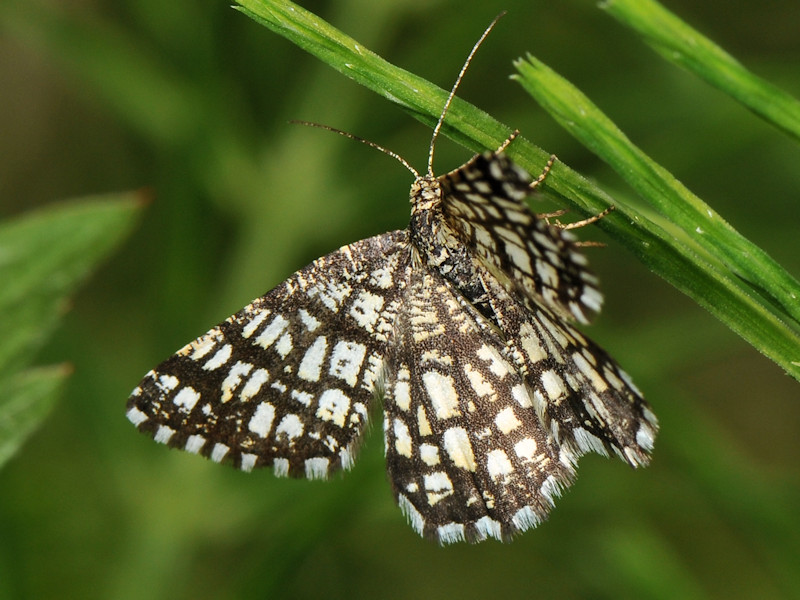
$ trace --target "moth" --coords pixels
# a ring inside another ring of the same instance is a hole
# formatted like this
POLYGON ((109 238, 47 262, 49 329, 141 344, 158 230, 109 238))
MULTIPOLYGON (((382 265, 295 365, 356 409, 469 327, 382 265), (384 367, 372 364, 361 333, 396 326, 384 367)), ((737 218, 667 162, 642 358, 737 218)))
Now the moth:
POLYGON ((631 379, 608 354, 573 326, 588 323, 603 304, 597 281, 572 234, 533 213, 524 200, 546 178, 551 162, 536 180, 504 154, 514 134, 496 151, 480 154, 446 175, 432 175, 433 146, 462 76, 493 23, 474 46, 445 103, 431 141, 427 173, 421 175, 398 155, 372 144, 402 162, 415 176, 410 192, 411 216, 408 227, 352 243, 320 258, 186 346, 145 375, 128 400, 127 417, 137 428, 162 443, 246 470, 271 466, 276 475, 319 479, 352 467, 374 404, 382 397, 386 464, 394 497, 416 532, 444 544, 460 541, 506 540, 544 520, 562 490, 574 481, 578 457, 587 452, 617 455, 634 467, 647 464, 658 426, 655 417, 631 379))

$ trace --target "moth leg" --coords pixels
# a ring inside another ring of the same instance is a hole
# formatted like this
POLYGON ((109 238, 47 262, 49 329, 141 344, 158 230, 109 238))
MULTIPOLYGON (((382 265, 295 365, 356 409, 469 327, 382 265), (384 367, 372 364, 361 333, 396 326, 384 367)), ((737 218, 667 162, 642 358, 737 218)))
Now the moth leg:
POLYGON ((529 188, 532 190, 536 189, 540 184, 544 182, 548 175, 554 163, 557 159, 557 156, 555 154, 551 154, 548 161, 538 177, 530 184, 529 188))
POLYGON ((514 130, 502 144, 498 148, 495 152, 495 154, 499 154, 505 150, 519 135, 519 130, 514 130))

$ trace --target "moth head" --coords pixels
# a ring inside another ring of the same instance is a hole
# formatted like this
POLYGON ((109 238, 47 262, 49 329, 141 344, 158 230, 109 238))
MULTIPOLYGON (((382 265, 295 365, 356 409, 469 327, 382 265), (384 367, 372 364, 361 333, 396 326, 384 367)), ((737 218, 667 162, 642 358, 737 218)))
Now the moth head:
POLYGON ((420 211, 436 209, 441 203, 443 192, 441 185, 438 179, 432 175, 424 175, 426 176, 417 177, 411 186, 410 193, 410 200, 412 207, 412 213, 420 211))

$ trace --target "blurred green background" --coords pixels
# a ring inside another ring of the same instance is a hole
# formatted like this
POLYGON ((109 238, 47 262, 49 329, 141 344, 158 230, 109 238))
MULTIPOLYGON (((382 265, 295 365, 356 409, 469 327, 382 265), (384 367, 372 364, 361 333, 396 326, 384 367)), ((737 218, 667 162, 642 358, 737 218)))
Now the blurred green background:
MULTIPOLYGON (((587 250, 607 297, 604 315, 588 331, 630 372, 662 420, 652 465, 640 472, 593 455, 582 459, 577 483, 564 495, 548 522, 505 546, 495 542, 440 548, 417 537, 394 505, 384 473, 380 419, 376 419, 354 470, 327 483, 279 480, 266 471, 247 475, 159 446, 138 433, 124 418, 124 400, 143 374, 160 360, 321 254, 357 239, 406 226, 409 173, 379 152, 324 132, 287 124, 287 119, 308 119, 341 128, 386 146, 423 169, 431 132, 396 107, 359 87, 218 0, 4 1, 0 5, 0 218, 11 217, 62 198, 146 187, 152 199, 135 234, 74 299, 72 310, 38 362, 70 362, 75 372, 53 414, 0 474, 0 598, 757 598, 800 598, 800 409, 798 384, 673 288, 654 276, 594 228, 580 230, 581 237, 608 242, 608 248, 587 250)), ((663 61, 589 1, 345 1, 302 4, 387 59, 448 88, 473 42, 496 13, 509 11, 476 57, 459 93, 618 196, 629 193, 611 171, 565 134, 508 77, 513 59, 530 51, 578 85, 643 148, 794 274, 800 274, 799 147, 725 96, 663 61)), ((795 0, 771 2, 670 0, 666 5, 764 77, 800 97, 800 14, 795 0)), ((441 173, 463 163, 471 153, 445 140, 437 147, 436 168, 441 173)))

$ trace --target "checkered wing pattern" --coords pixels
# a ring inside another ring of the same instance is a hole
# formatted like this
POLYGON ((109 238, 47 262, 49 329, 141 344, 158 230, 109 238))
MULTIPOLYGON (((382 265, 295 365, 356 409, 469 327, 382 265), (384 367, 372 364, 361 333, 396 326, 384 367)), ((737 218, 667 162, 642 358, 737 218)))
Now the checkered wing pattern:
POLYGON ((544 519, 561 489, 573 480, 572 462, 562 452, 533 409, 532 393, 516 366, 507 359, 504 342, 490 326, 440 275, 423 269, 414 270, 402 313, 398 315, 396 340, 388 354, 392 368, 385 390, 384 421, 387 467, 397 501, 416 531, 446 544, 462 540, 479 541, 488 538, 507 539, 516 532, 532 527, 544 519))
POLYGON ((602 454, 614 453, 633 466, 648 464, 658 426, 656 418, 629 377, 605 351, 570 325, 543 307, 528 307, 522 299, 513 296, 488 273, 484 272, 481 277, 485 283, 490 303, 506 343, 505 349, 509 359, 523 376, 531 395, 533 406, 541 422, 552 435, 563 456, 573 463, 583 454, 590 451, 602 454))
POLYGON ((384 426, 387 467, 395 498, 417 532, 443 543, 507 538, 544 520, 561 490, 572 483, 578 458, 586 452, 616 453, 634 467, 648 463, 658 422, 628 376, 604 351, 570 325, 572 321, 586 322, 602 305, 596 281, 570 235, 535 217, 524 202, 532 178, 501 153, 484 153, 445 176, 419 175, 412 186, 410 228, 359 241, 321 258, 187 346, 146 375, 128 401, 128 419, 160 442, 242 468, 272 466, 277 474, 321 479, 352 464, 375 395, 384 392, 384 426))
POLYGON ((601 308, 603 298, 597 288, 598 280, 586 267, 587 261, 577 250, 571 234, 536 217, 523 200, 530 194, 531 176, 501 153, 488 152, 476 156, 461 167, 439 178, 443 190, 442 211, 446 222, 459 237, 510 291, 527 296, 534 304, 542 304, 561 318, 573 319, 586 324, 601 308))
POLYGON ((333 469, 350 468, 383 372, 386 346, 408 274, 408 245, 406 232, 396 231, 357 242, 319 259, 196 340, 148 373, 130 397, 127 416, 139 429, 152 435, 156 441, 222 462, 229 461, 242 470, 273 465, 276 474, 324 479, 333 469))

